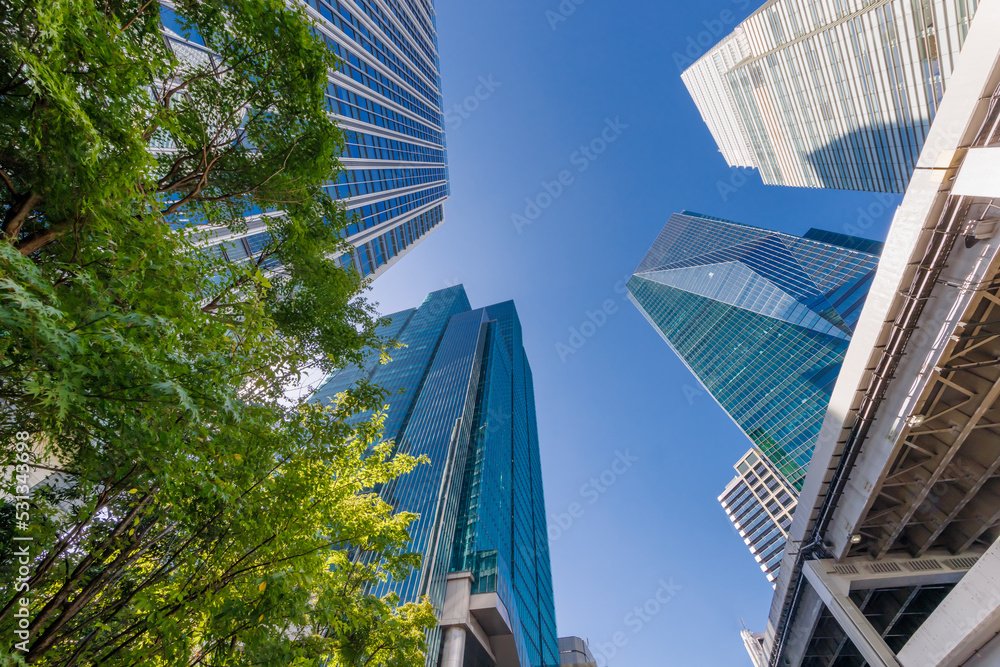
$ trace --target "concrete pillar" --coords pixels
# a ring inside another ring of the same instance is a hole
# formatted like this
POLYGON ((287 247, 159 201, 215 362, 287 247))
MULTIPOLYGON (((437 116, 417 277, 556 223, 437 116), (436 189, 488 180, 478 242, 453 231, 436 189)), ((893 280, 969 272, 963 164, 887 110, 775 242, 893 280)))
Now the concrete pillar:
POLYGON ((784 662, 779 663, 785 667, 800 667, 808 648, 818 621, 824 609, 824 603, 816 591, 807 584, 803 584, 803 589, 796 612, 793 618, 789 619, 789 626, 784 646, 783 654, 784 662))
POLYGON ((452 626, 445 629, 443 653, 440 667, 463 667, 466 638, 466 631, 464 627, 458 626, 452 626))
POLYGON ((985 553, 920 627, 899 653, 900 662, 906 667, 948 667, 997 665, 1000 658, 1000 647, 993 641, 1000 631, 1000 539, 985 553))

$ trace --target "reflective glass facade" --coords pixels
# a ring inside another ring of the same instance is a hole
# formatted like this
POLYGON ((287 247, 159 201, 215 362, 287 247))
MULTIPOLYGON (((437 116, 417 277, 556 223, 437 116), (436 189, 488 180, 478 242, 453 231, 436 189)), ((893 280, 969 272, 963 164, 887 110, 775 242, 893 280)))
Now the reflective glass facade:
POLYGON ((978 4, 978 0, 774 0, 766 3, 681 75, 729 165, 757 168, 766 184, 904 193, 978 4))
MULTIPOLYGON (((339 259, 365 276, 377 277, 443 221, 443 202, 450 194, 443 121, 435 13, 432 0, 298 0, 318 25, 314 31, 342 61, 340 69, 330 72, 326 100, 331 114, 345 131, 348 145, 341 159, 346 171, 325 189, 334 197, 348 201, 348 212, 357 218, 343 232, 356 249, 339 259)), ((259 213, 248 217, 248 231, 236 235, 223 228, 208 236, 219 248, 217 252, 231 261, 247 261, 267 243, 268 237, 259 213)), ((165 35, 181 58, 197 61, 211 57, 201 44, 183 39, 173 11, 165 5, 162 12, 165 35)))
MULTIPOLYGON (((471 571, 474 576, 473 593, 497 592, 514 621, 516 647, 523 665, 552 666, 559 664, 545 510, 531 373, 522 344, 520 321, 512 301, 472 311, 462 286, 431 293, 419 307, 392 315, 386 332, 407 346, 392 353, 392 362, 382 365, 374 354, 362 365, 349 367, 331 376, 312 399, 325 402, 365 377, 391 391, 384 438, 395 440, 400 451, 427 456, 431 461, 380 490, 384 498, 398 509, 420 514, 411 528, 414 550, 424 554, 423 568, 403 581, 391 581, 374 592, 396 591, 405 602, 427 594, 439 609, 443 606, 448 572, 471 571)), ((437 664, 439 635, 435 633, 427 664, 437 664)))
POLYGON ((800 488, 834 385, 876 269, 881 243, 814 229, 801 238, 688 212, 673 215, 627 284, 630 298, 710 393, 794 488, 800 488))

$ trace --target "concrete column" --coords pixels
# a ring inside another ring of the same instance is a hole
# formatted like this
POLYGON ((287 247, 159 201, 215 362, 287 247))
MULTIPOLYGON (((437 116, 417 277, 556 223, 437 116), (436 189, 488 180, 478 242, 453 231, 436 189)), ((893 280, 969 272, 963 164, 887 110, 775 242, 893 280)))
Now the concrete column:
POLYGON ((452 626, 445 629, 443 653, 440 667, 463 667, 466 638, 466 631, 464 627, 458 626, 452 626))
POLYGON ((1000 632, 1000 539, 987 551, 919 628, 899 653, 900 662, 906 667, 949 667, 998 665, 1000 658, 1000 646, 993 640, 1000 632))
POLYGON ((789 620, 790 625, 788 630, 783 652, 784 663, 785 667, 800 667, 803 661, 818 621, 824 609, 824 603, 815 590, 807 584, 803 584, 802 594, 794 617, 789 620))
POLYGON ((826 561, 809 561, 804 564, 803 571, 810 584, 822 600, 838 623, 871 667, 900 667, 900 663, 893 652, 878 633, 874 629, 854 602, 849 597, 849 590, 844 590, 840 582, 826 575, 826 569, 830 564, 826 561))

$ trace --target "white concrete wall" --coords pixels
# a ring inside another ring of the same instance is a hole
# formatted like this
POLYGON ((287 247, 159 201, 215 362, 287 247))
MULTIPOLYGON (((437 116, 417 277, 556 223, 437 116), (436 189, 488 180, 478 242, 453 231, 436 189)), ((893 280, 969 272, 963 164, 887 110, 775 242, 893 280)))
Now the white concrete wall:
MULTIPOLYGON (((970 660, 979 649, 990 643, 1000 630, 1000 541, 996 541, 923 624, 898 654, 898 660, 903 667, 962 667, 968 663, 970 667, 975 664, 970 660)), ((999 661, 983 662, 985 656, 981 654, 978 659, 983 667, 1000 665, 999 661)), ((992 646, 989 653, 998 654, 1000 646, 992 646)))

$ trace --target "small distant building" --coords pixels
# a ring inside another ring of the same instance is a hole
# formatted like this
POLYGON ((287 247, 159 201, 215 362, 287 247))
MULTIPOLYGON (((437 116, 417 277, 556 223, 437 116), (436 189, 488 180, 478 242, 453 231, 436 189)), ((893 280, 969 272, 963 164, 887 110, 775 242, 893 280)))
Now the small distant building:
POLYGON ((755 449, 750 449, 734 466, 737 474, 718 498, 723 508, 769 581, 773 583, 777 577, 796 501, 796 493, 772 465, 755 449))
POLYGON ((764 634, 753 632, 747 629, 741 630, 741 637, 753 663, 754 667, 768 667, 768 663, 764 647, 764 634))
POLYGON ((572 636, 570 637, 563 637, 558 639, 558 646, 560 666, 565 667, 597 667, 595 659, 591 652, 587 641, 578 637, 572 636))

